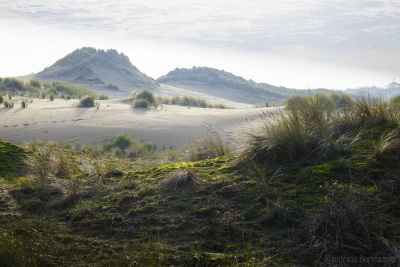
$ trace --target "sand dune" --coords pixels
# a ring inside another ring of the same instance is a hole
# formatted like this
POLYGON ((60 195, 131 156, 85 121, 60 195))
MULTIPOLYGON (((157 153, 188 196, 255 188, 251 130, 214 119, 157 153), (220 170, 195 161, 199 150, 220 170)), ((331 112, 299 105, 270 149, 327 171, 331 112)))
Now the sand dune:
POLYGON ((26 141, 38 139, 47 141, 52 140, 60 140, 69 141, 81 145, 86 143, 95 144, 102 144, 105 140, 113 138, 117 133, 125 133, 140 141, 148 141, 156 144, 158 149, 169 148, 181 149, 195 139, 205 136, 213 131, 218 132, 225 141, 236 145, 241 144, 246 137, 246 132, 256 128, 260 125, 260 115, 267 108, 235 109, 215 109, 191 108, 166 105, 160 106, 156 109, 132 109, 129 103, 118 100, 108 100, 100 101, 100 108, 80 108, 76 107, 78 100, 57 100, 53 101, 38 99, 34 99, 32 103, 29 103, 28 108, 22 109, 18 101, 12 109, 0 108, 0 139, 20 144, 26 141))

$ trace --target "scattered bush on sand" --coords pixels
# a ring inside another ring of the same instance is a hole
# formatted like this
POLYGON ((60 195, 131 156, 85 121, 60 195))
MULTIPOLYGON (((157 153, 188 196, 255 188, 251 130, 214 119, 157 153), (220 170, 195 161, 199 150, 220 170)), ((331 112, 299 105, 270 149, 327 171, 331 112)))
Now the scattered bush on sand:
POLYGON ((86 96, 84 97, 80 100, 80 101, 78 105, 78 107, 87 107, 85 108, 93 107, 95 106, 94 99, 92 97, 86 96))
POLYGON ((147 108, 151 105, 150 104, 146 99, 138 99, 134 101, 133 106, 135 108, 147 108))

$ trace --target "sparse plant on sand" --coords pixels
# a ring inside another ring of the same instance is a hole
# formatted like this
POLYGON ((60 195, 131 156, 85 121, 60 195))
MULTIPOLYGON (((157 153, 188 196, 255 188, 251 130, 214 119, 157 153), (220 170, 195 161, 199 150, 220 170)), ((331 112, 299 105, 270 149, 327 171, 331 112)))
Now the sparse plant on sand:
POLYGON ((3 103, 5 108, 13 108, 14 106, 14 102, 12 101, 4 101, 4 103, 3 103))

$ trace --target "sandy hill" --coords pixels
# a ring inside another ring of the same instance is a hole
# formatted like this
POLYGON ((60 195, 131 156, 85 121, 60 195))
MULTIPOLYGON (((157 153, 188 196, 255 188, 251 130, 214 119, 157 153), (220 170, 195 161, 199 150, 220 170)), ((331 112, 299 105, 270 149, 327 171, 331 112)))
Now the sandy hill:
MULTIPOLYGON (((178 68, 157 79, 159 83, 186 89, 193 91, 227 99, 232 101, 250 104, 264 104, 265 102, 276 103, 281 103, 289 96, 295 94, 309 94, 308 90, 299 90, 276 86, 265 83, 257 83, 251 80, 247 80, 241 77, 225 71, 207 67, 194 67, 190 69, 182 68, 183 69, 178 68)), ((314 92, 330 91, 329 90, 319 89, 314 92)))
POLYGON ((119 53, 115 50, 99 50, 92 48, 84 47, 69 54, 41 72, 35 75, 35 78, 44 81, 55 81, 53 80, 65 81, 73 84, 91 89, 98 93, 103 93, 115 97, 127 97, 134 89, 148 88, 150 89, 158 87, 157 82, 138 70, 123 53, 119 53))

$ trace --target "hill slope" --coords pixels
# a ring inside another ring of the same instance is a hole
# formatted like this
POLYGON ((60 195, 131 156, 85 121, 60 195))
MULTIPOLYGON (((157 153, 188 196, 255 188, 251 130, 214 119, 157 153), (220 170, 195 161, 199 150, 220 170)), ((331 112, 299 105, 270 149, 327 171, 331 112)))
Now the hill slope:
POLYGON ((132 90, 142 88, 154 88, 158 86, 154 80, 138 70, 123 53, 119 53, 115 50, 99 50, 92 48, 84 47, 69 54, 41 72, 35 75, 36 79, 47 81, 52 81, 57 80, 64 81, 91 89, 98 93, 103 93, 117 97, 125 97, 129 95, 132 90))
MULTIPOLYGON (((233 101, 251 104, 261 104, 265 102, 276 102, 280 103, 289 96, 293 94, 308 94, 308 90, 298 90, 275 86, 264 83, 257 83, 251 80, 247 80, 241 77, 225 71, 206 67, 193 67, 192 69, 178 68, 157 79, 157 82, 199 92, 204 93, 223 98, 233 101)), ((320 89, 315 91, 320 92, 324 90, 320 89)))

